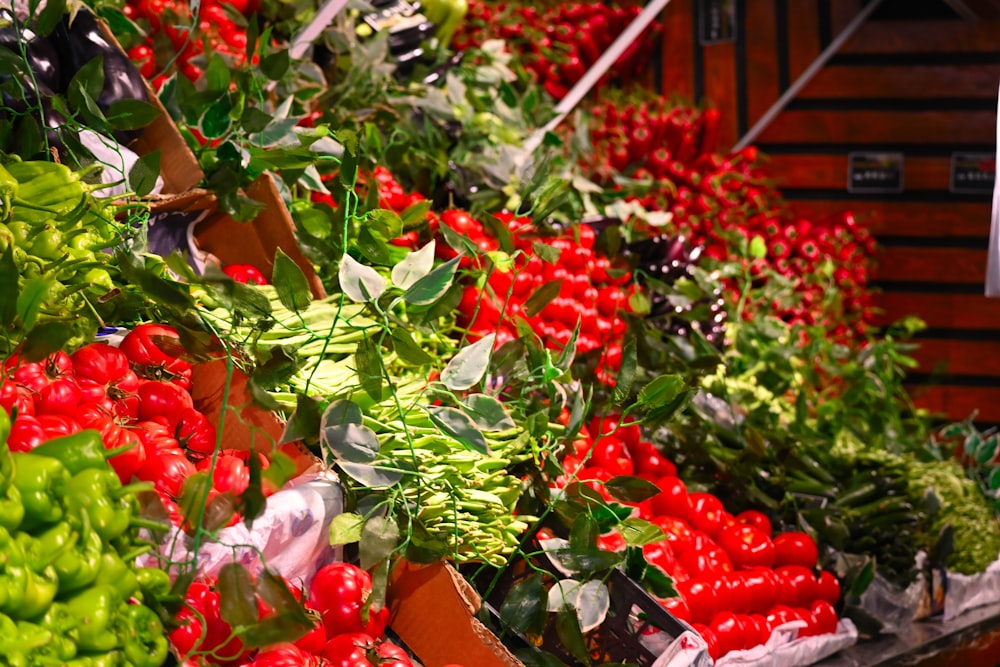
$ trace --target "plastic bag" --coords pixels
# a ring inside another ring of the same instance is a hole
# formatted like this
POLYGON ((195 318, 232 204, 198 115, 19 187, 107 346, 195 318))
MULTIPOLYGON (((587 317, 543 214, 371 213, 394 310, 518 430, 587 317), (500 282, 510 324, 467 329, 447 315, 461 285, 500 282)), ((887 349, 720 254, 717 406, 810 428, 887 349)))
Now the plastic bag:
MULTIPOLYGON (((995 179, 993 195, 991 226, 988 248, 985 294, 988 297, 1000 297, 1000 179, 995 179)), ((997 145, 997 157, 1000 158, 1000 91, 998 91, 997 145)))
POLYGON ((1000 602, 1000 559, 989 565, 984 572, 972 575, 965 575, 949 572, 946 576, 946 588, 944 610, 942 620, 948 621, 973 608, 1000 602))
POLYGON ((861 607, 883 623, 883 633, 894 633, 910 625, 915 619, 929 614, 929 595, 924 575, 920 574, 915 582, 904 590, 893 584, 876 572, 872 581, 861 597, 861 607))
MULTIPOLYGON (((199 576, 215 576, 225 563, 238 562, 255 575, 262 571, 265 564, 273 572, 307 587, 318 569, 327 563, 340 559, 340 550, 329 546, 329 527, 333 519, 343 512, 343 495, 339 482, 333 473, 325 471, 299 476, 281 490, 269 497, 263 514, 255 520, 249 529, 242 523, 220 530, 215 540, 203 542, 198 553, 197 572, 199 576)), ((173 564, 191 560, 193 539, 175 526, 160 540, 158 552, 140 557, 139 566, 164 567, 158 558, 165 558, 173 564)))
POLYGON ((806 624, 802 621, 793 621, 777 627, 765 644, 746 650, 730 652, 715 663, 716 667, 801 667, 815 663, 855 644, 858 637, 858 631, 852 622, 847 618, 839 620, 837 633, 798 638, 798 630, 806 624))

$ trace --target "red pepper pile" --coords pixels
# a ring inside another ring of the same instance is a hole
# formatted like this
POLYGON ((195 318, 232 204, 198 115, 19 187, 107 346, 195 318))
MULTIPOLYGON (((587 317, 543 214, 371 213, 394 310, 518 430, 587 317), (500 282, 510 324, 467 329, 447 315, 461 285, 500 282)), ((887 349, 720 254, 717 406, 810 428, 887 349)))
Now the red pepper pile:
MULTIPOLYGON (((185 0, 128 0, 123 9, 126 16, 146 28, 146 40, 128 50, 129 57, 138 65, 143 76, 158 88, 175 69, 192 82, 199 80, 203 72, 197 61, 207 52, 220 54, 237 66, 246 63, 247 31, 235 23, 217 0, 202 0, 197 17, 191 10, 190 3, 185 0)), ((231 7, 246 17, 256 11, 257 0, 225 0, 231 7)))
MULTIPOLYGON (((453 45, 456 50, 479 46, 488 39, 503 39, 522 65, 554 99, 562 99, 568 91, 588 70, 642 10, 642 3, 608 4, 588 2, 556 3, 545 7, 533 2, 522 5, 477 0, 470 2, 467 17, 454 38, 453 45)), ((620 57, 609 73, 623 80, 633 80, 644 72, 649 62, 648 54, 654 50, 661 28, 655 21, 620 57)))
POLYGON ((868 284, 870 261, 875 249, 872 234, 849 213, 827 220, 804 220, 793 215, 778 191, 767 179, 753 146, 726 157, 718 153, 720 116, 716 110, 700 110, 674 105, 645 91, 596 103, 591 109, 593 121, 589 131, 594 151, 582 158, 582 165, 594 181, 609 186, 614 176, 622 173, 647 184, 638 194, 625 195, 652 211, 671 213, 671 227, 695 245, 703 245, 708 258, 731 261, 736 244, 760 235, 767 244, 767 257, 750 267, 756 274, 765 265, 783 275, 794 278, 803 303, 792 307, 768 303, 750 303, 747 315, 764 308, 792 323, 826 324, 836 337, 848 337, 873 320, 868 284), (828 262, 841 299, 843 312, 830 313, 821 308, 825 286, 820 278, 828 262))
MULTIPOLYGON (((390 611, 386 607, 364 613, 365 603, 372 590, 372 581, 369 573, 353 564, 339 562, 324 566, 316 573, 307 592, 286 579, 284 585, 302 603, 313 624, 312 629, 293 643, 278 644, 255 651, 246 647, 223 617, 219 591, 214 578, 204 578, 189 585, 184 606, 176 618, 177 627, 170 633, 170 640, 186 667, 205 664, 252 665, 259 667, 276 667, 288 665, 313 665, 317 667, 413 667, 407 652, 384 637, 390 611)), ((257 620, 264 620, 275 615, 273 608, 257 596, 257 620)))
MULTIPOLYGON (((643 441, 637 424, 620 425, 617 418, 595 418, 581 432, 563 461, 565 476, 555 481, 559 487, 573 477, 612 500, 602 484, 619 475, 635 475, 659 486, 660 494, 635 505, 634 515, 660 526, 666 539, 642 547, 646 561, 671 577, 679 596, 660 601, 673 615, 690 623, 707 641, 712 658, 765 643, 775 627, 790 621, 804 621, 799 637, 836 632, 838 619, 834 606, 840 598, 840 584, 830 572, 817 570, 818 548, 810 536, 796 531, 773 535, 770 520, 762 513, 751 509, 734 516, 725 510, 720 499, 709 493, 689 493, 685 483, 676 476, 676 468, 652 443, 643 441)), ((615 552, 625 548, 624 538, 615 530, 600 537, 599 546, 615 552)))

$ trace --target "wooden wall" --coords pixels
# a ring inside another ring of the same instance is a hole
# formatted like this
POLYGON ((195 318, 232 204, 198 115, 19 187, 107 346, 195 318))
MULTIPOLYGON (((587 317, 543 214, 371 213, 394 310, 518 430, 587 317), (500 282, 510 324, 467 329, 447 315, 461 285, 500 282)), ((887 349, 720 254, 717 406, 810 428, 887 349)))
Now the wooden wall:
MULTIPOLYGON (((1000 1, 886 0, 754 142, 770 156, 772 171, 788 199, 807 217, 847 209, 868 221, 881 246, 876 276, 884 322, 912 313, 924 319, 930 328, 920 337, 919 368, 911 377, 919 404, 959 420, 978 410, 980 424, 1000 424, 1000 300, 982 297, 991 196, 982 194, 954 194, 949 188, 953 152, 993 153, 1000 68, 1000 1), (848 194, 848 154, 859 150, 903 153, 903 191, 897 194, 848 194)), ((662 67, 664 94, 675 92, 714 105, 723 112, 725 146, 734 144, 861 11, 862 0, 672 0, 663 14, 666 25, 662 67), (712 5, 734 4, 733 42, 703 45, 699 38, 699 14, 712 5)))

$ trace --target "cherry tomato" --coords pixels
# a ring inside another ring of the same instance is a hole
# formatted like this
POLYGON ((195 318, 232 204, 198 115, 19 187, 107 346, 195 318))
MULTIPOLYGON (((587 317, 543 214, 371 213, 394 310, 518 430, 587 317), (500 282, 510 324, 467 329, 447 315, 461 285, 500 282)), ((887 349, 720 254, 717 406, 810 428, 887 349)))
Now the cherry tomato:
POLYGON ((594 464, 609 472, 611 476, 632 475, 634 471, 634 465, 628 452, 621 441, 616 438, 606 436, 595 443, 592 452, 592 460, 594 464))
POLYGON ((772 607, 766 615, 767 622, 772 631, 776 628, 784 624, 797 619, 797 615, 793 608, 786 605, 780 604, 772 607))
POLYGON ((813 601, 810 607, 810 611, 815 621, 817 634, 831 634, 837 632, 838 620, 837 614, 832 604, 826 600, 818 599, 813 601))
POLYGON ((675 588, 688 606, 692 622, 705 623, 709 622, 718 610, 716 592, 711 584, 702 580, 688 580, 681 582, 677 582, 675 588))
POLYGON ((816 568, 819 552, 815 541, 808 534, 801 532, 787 532, 776 535, 773 539, 775 550, 775 567, 785 565, 798 565, 808 568, 816 568))
POLYGON ((655 484, 661 491, 652 498, 654 512, 659 514, 688 521, 691 510, 691 503, 685 483, 675 476, 667 476, 657 479, 655 484))
POLYGON ((765 567, 773 566, 775 558, 775 548, 770 538, 759 529, 754 526, 745 524, 736 524, 722 529, 718 534, 717 541, 729 556, 734 567, 738 569, 760 566, 765 567))
POLYGON ((691 626, 706 643, 708 653, 713 661, 718 660, 722 655, 718 638, 715 632, 708 626, 700 623, 696 623, 691 626))
POLYGON ((657 567, 663 571, 666 575, 673 575, 678 562, 668 540, 665 539, 658 542, 643 545, 642 550, 643 556, 648 563, 657 567))
POLYGON ((838 579, 831 572, 824 570, 819 573, 817 584, 817 597, 828 602, 832 605, 836 605, 840 598, 841 589, 838 579))
POLYGON ((744 587, 750 600, 750 612, 765 612, 778 601, 778 579, 772 570, 768 568, 758 567, 738 573, 742 579, 744 587))
POLYGON ((155 74, 156 68, 153 51, 149 45, 144 44, 140 44, 128 50, 127 54, 134 64, 135 63, 143 77, 150 80, 155 74))
POLYGON ((799 565, 786 565, 777 567, 774 571, 782 581, 781 588, 778 599, 792 607, 809 607, 813 601, 817 599, 818 583, 814 572, 809 568, 799 565), (789 604, 791 600, 795 601, 789 604))
POLYGON ((156 457, 148 459, 140 469, 137 476, 140 480, 153 482, 156 489, 175 499, 179 497, 184 481, 196 472, 194 464, 190 462, 180 450, 160 450, 156 457))
POLYGON ((655 480, 667 476, 676 476, 677 468, 651 443, 643 441, 630 450, 635 468, 635 474, 646 479, 655 480))
POLYGON ((687 603, 683 598, 679 596, 665 599, 660 601, 661 605, 672 615, 676 618, 685 622, 691 623, 691 613, 687 603))
POLYGON ((713 577, 726 572, 731 572, 733 568, 728 556, 721 548, 715 547, 700 549, 689 549, 681 553, 678 557, 678 561, 690 576, 695 577, 706 576, 713 577))
POLYGON ((773 533, 772 526, 768 516, 759 511, 750 509, 740 513, 735 516, 737 522, 743 524, 752 525, 760 530, 770 538, 773 533))
POLYGON ((719 652, 722 656, 731 651, 743 649, 745 640, 745 630, 739 617, 731 611, 720 611, 714 616, 709 625, 710 629, 714 631, 719 643, 719 652))
POLYGON ((370 574, 353 564, 340 562, 326 565, 317 572, 311 584, 308 597, 310 605, 320 613, 329 636, 346 633, 362 632, 375 638, 381 637, 388 622, 389 610, 385 606, 378 611, 370 610, 367 624, 362 619, 362 608, 371 592, 372 584, 370 574))
POLYGON ((713 537, 720 531, 723 525, 723 515, 724 509, 720 500, 715 496, 709 493, 694 493, 689 495, 691 506, 689 521, 693 528, 703 531, 713 537))

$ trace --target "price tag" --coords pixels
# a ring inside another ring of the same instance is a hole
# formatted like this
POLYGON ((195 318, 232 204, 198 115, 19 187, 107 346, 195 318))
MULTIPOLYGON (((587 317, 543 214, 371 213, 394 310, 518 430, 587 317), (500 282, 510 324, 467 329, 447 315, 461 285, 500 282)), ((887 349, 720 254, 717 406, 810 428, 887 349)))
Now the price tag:
POLYGON ((736 0, 700 0, 697 2, 699 25, 699 44, 704 45, 722 44, 734 42, 736 38, 736 0))
POLYGON ((950 191, 955 194, 971 194, 992 195, 996 176, 996 156, 991 153, 976 153, 954 152, 951 157, 950 182, 950 191))
POLYGON ((849 193, 855 194, 898 193, 903 191, 903 172, 904 158, 902 153, 885 153, 853 152, 848 155, 848 180, 847 189, 849 193))

